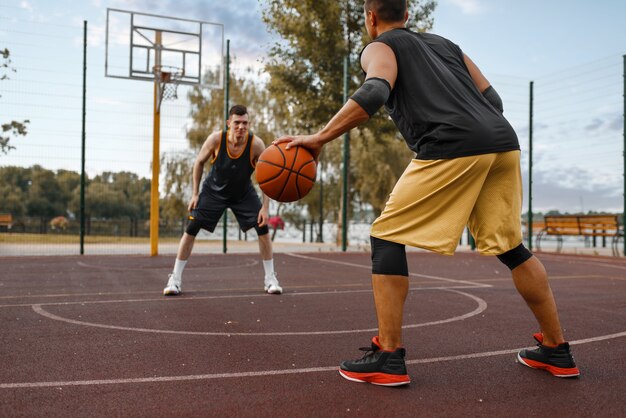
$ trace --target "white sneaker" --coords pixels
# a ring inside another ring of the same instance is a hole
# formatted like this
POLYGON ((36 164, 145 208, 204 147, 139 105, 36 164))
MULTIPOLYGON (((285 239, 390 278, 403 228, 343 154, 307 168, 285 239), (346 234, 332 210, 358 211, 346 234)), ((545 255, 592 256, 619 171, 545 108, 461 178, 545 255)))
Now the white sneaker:
POLYGON ((182 291, 182 278, 174 275, 172 272, 168 276, 168 281, 167 286, 163 289, 163 294, 167 296, 172 296, 179 295, 182 291))
POLYGON ((264 291, 270 294, 282 294, 283 290, 278 281, 275 273, 273 273, 270 275, 265 276, 264 283, 264 291))

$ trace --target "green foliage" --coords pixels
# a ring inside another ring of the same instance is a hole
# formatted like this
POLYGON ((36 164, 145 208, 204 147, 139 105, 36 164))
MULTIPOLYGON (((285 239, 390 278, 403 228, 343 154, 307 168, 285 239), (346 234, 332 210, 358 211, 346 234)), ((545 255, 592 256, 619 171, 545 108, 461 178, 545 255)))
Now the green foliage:
POLYGON ((0 56, 2 57, 2 61, 0 64, 0 68, 2 72, 0 76, 0 80, 3 80, 8 79, 8 75, 5 73, 8 71, 15 72, 16 70, 12 67, 10 65, 11 61, 9 57, 10 57, 10 52, 7 48, 3 48, 5 49, 0 50, 0 56))
POLYGON ((295 1, 289 0, 269 0, 263 12, 263 19, 270 30, 280 36, 281 40, 271 47, 265 68, 271 77, 267 87, 274 98, 281 103, 288 112, 287 116, 292 133, 303 131, 307 132, 319 129, 340 106, 343 99, 343 58, 349 50, 349 40, 344 38, 344 27, 347 21, 350 34, 358 33, 360 38, 361 29, 355 13, 355 1, 343 2, 295 1), (344 9, 346 5, 350 6, 350 18, 346 20, 344 9))
POLYGON ((26 203, 27 213, 29 216, 38 217, 42 219, 48 219, 61 214, 64 214, 67 206, 67 202, 63 200, 63 196, 60 186, 56 180, 55 173, 37 165, 32 167, 29 187, 27 191, 27 199, 26 203))
POLYGON ((191 194, 192 169, 196 157, 192 151, 180 153, 164 155, 161 160, 161 167, 164 172, 165 183, 163 186, 165 193, 164 197, 161 202, 160 214, 161 218, 168 222, 179 220, 187 214, 187 204, 191 194))
POLYGON ((114 188, 111 184, 103 183, 94 181, 86 188, 85 195, 85 212, 89 217, 100 218, 111 218, 127 215, 130 209, 127 204, 122 193, 114 188))
MULTIPOLYGON (((15 217, 37 217, 43 220, 48 220, 58 216, 75 217, 79 215, 80 177, 78 173, 66 170, 51 171, 36 165, 29 168, 10 166, 0 168, 0 212, 10 213, 15 217)), ((87 218, 115 219, 127 217, 133 219, 145 219, 149 218, 150 192, 150 180, 129 172, 116 173, 106 172, 91 180, 87 179, 85 195, 86 206, 85 210, 87 218)))
POLYGON ((370 173, 370 175, 355 176, 351 183, 356 193, 361 200, 371 205, 376 216, 380 214, 395 183, 411 160, 412 155, 402 140, 398 139, 394 140, 380 141, 373 130, 364 129, 354 138, 358 145, 353 147, 353 153, 351 161, 351 171, 358 173, 370 173))
MULTIPOLYGON (((90 217, 107 219, 125 217, 133 219, 145 219, 149 217, 150 199, 150 179, 140 178, 137 174, 129 172, 105 172, 95 177, 87 186, 85 193, 85 213, 90 217)), ((79 202, 79 189, 74 192, 73 208, 76 209, 79 202)))
MULTIPOLYGON (((362 73, 358 60, 360 52, 368 41, 364 26, 363 1, 355 0, 332 2, 318 1, 268 0, 262 16, 269 29, 282 39, 271 47, 265 69, 271 76, 268 88, 274 98, 281 103, 289 112, 290 127, 298 131, 316 130, 322 127, 343 103, 343 57, 349 56, 351 65, 349 71, 351 75, 349 91, 353 91, 360 82, 362 73)), ((420 0, 409 3, 410 18, 407 26, 415 30, 423 31, 432 27, 433 21, 431 15, 437 5, 435 0, 420 0)))
MULTIPOLYGON (((23 136, 27 135, 27 124, 31 121, 25 120, 21 122, 15 121, 9 121, 11 122, 1 124, 0 143, 0 152, 7 154, 11 149, 15 149, 15 147, 9 144, 12 137, 23 136)), ((10 52, 6 47, 2 50, 0 50, 0 54, 2 61, 0 64, 0 80, 5 80, 9 78, 6 73, 9 71, 16 72, 15 68, 11 67, 10 52)))

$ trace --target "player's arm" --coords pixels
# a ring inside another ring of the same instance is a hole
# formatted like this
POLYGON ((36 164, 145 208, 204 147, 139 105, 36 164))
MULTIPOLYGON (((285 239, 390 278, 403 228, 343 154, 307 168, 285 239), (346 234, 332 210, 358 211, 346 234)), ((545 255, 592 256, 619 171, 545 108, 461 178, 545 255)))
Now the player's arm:
POLYGON ((502 113, 503 111, 503 104, 501 98, 493 87, 473 61, 468 56, 464 54, 464 61, 467 68, 474 83, 478 89, 483 95, 492 105, 493 107, 497 109, 502 113))
POLYGON ((204 143, 199 153, 196 158, 192 171, 192 197, 187 209, 190 211, 196 208, 198 201, 200 184, 205 165, 208 160, 216 155, 219 147, 221 134, 220 132, 215 132, 210 135, 204 143))
MULTIPOLYGON (((251 149, 251 162, 255 167, 261 153, 266 149, 263 140, 255 135, 253 138, 253 141, 251 149)), ((269 197, 267 196, 261 191, 262 199, 262 206, 259 212, 257 222, 259 226, 264 226, 267 222, 269 218, 269 197)))
POLYGON ((288 142, 287 148, 300 145, 309 148, 316 160, 324 144, 335 139, 351 129, 360 125, 368 120, 387 100, 395 84, 397 76, 397 64, 395 55, 389 46, 380 42, 373 42, 366 47, 361 56, 361 66, 367 75, 363 84, 334 116, 323 129, 313 135, 291 136, 284 136, 278 139, 273 143, 288 142))
POLYGON ((253 142, 251 148, 251 157, 250 155, 251 163, 254 167, 255 166, 261 154, 265 149, 266 148, 265 144, 262 139, 255 135, 253 137, 253 142))

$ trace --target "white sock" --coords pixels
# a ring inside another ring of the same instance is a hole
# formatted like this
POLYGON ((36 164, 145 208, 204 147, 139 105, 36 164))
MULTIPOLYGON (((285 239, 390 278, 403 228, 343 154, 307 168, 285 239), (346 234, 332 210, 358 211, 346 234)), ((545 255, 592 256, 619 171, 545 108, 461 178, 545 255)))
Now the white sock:
POLYGON ((188 260, 182 260, 176 259, 173 271, 173 274, 178 277, 182 277, 182 274, 186 264, 188 260))
POLYGON ((269 259, 271 260, 263 260, 263 265, 266 277, 274 274, 274 268, 273 259, 269 259))

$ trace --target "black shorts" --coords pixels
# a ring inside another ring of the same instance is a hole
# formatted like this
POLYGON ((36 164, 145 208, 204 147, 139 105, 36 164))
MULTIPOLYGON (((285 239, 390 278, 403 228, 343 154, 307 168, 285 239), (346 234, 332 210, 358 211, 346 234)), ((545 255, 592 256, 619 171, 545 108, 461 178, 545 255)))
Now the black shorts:
MULTIPOLYGON (((197 221, 203 229, 213 232, 224 212, 228 207, 232 210, 242 231, 247 231, 253 227, 257 226, 258 216, 262 206, 260 199, 252 187, 243 198, 234 202, 204 192, 200 194, 198 204, 196 209, 192 210, 190 219, 197 221)), ((188 231, 186 231, 192 235, 196 235, 188 231)))

